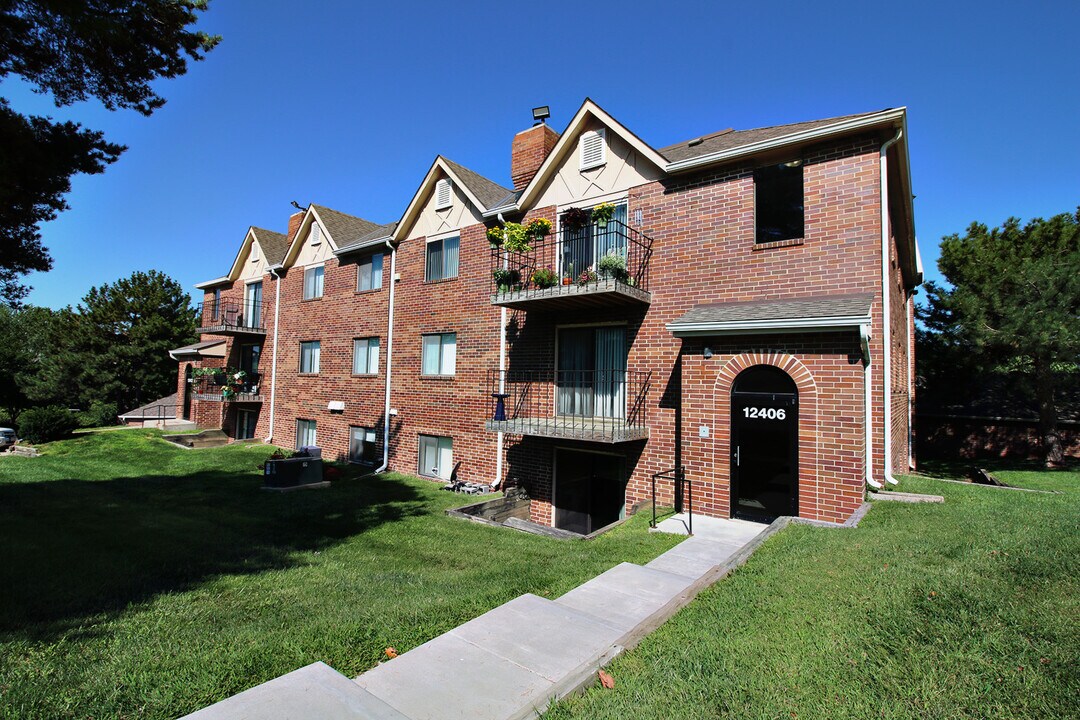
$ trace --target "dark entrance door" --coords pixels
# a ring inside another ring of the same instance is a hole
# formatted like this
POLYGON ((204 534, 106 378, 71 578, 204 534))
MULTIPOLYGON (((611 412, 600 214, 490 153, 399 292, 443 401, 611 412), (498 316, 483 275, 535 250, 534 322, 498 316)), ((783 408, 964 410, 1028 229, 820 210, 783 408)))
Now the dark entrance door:
POLYGON ((731 399, 731 427, 732 449, 731 466, 733 515, 753 519, 768 519, 783 515, 797 515, 798 400, 796 386, 787 374, 772 366, 755 366, 744 371, 735 379, 731 399))
POLYGON ((572 450, 558 449, 556 453, 555 481, 554 486, 555 527, 586 535, 619 520, 623 515, 625 495, 624 459, 618 456, 572 450))
POLYGON ((192 394, 193 392, 193 368, 191 364, 187 364, 185 371, 185 375, 182 420, 190 420, 192 394))

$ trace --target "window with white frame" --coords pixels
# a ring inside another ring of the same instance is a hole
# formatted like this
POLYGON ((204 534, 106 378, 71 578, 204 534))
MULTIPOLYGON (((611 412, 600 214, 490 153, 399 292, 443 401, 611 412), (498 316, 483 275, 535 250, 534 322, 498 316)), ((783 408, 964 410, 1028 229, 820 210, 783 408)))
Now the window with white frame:
POLYGON ((377 462, 377 452, 376 433, 374 428, 356 427, 350 427, 349 462, 373 465, 377 462))
POLYGON ((380 341, 378 337, 354 339, 352 374, 378 374, 378 364, 380 341))
POLYGON ((419 435, 419 444, 418 473, 421 475, 449 480, 453 469, 452 438, 427 435, 419 435))
POLYGON ((606 164, 606 133, 605 129, 584 132, 579 138, 579 170, 586 170, 606 164))
POLYGON ((452 206, 452 187, 450 179, 441 179, 436 183, 435 196, 435 209, 440 210, 448 208, 452 206))
POLYGON ((456 371, 456 333, 443 333, 423 335, 422 354, 422 374, 436 376, 453 376, 456 371))
POLYGON ((425 282, 431 282, 458 277, 460 240, 459 235, 445 238, 429 241, 426 247, 427 256, 426 261, 425 282))
POLYGON ((307 446, 317 446, 316 427, 316 421, 311 420, 297 419, 296 444, 297 449, 307 446))
POLYGON ((358 263, 357 286, 357 291, 364 291, 378 289, 382 288, 383 254, 379 253, 365 258, 358 263))
POLYGON ((323 297, 324 281, 324 266, 320 265, 306 268, 304 272, 304 285, 303 300, 309 300, 323 297))
POLYGON ((320 366, 320 341, 305 341, 300 343, 300 362, 299 373, 311 374, 318 373, 320 366))

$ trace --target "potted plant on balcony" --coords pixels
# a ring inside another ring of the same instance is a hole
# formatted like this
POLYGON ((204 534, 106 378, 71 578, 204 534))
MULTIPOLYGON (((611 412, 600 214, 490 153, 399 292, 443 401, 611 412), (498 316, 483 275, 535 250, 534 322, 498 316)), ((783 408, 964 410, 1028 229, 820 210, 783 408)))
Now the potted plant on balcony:
POLYGON ((626 259, 622 254, 616 251, 610 251, 601 257, 597 265, 597 269, 600 277, 607 279, 612 279, 626 284, 629 277, 626 259))
POLYGON ((538 240, 548 235, 552 228, 552 222, 544 218, 538 218, 531 221, 526 228, 526 231, 529 236, 538 240))
POLYGON ((528 243, 530 237, 525 227, 518 223, 509 222, 504 225, 505 235, 505 239, 504 246, 507 251, 519 253, 527 253, 532 251, 532 247, 528 243))
POLYGON ((553 287, 559 283, 559 278, 557 273, 549 267, 547 268, 537 269, 532 275, 531 280, 532 284, 539 289, 545 289, 553 287))
POLYGON ((486 236, 489 242, 492 247, 498 247, 502 245, 504 240, 504 231, 503 227, 497 225, 487 229, 486 236))
POLYGON ((589 222, 589 213, 581 208, 572 208, 565 210, 561 217, 563 224, 566 228, 572 231, 582 230, 589 222))
POLYGON ((592 210, 592 218, 596 223, 599 228, 606 228, 609 222, 613 217, 615 206, 610 203, 601 203, 592 210))
POLYGON ((573 283, 574 274, 573 267, 573 263, 568 263, 564 277, 562 279, 562 283, 564 286, 568 286, 573 283))
POLYGON ((520 274, 518 270, 503 268, 496 268, 493 272, 493 279, 496 285, 498 292, 503 293, 508 292, 513 285, 520 283, 520 274))
POLYGON ((591 282, 595 282, 598 278, 591 265, 578 276, 578 283, 581 287, 591 282))

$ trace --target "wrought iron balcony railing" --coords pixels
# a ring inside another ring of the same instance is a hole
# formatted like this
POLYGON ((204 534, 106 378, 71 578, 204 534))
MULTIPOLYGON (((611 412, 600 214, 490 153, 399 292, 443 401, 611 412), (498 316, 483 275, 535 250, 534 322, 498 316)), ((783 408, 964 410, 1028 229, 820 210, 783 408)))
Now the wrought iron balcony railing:
POLYGON ((246 373, 242 381, 237 382, 234 378, 230 379, 224 371, 213 375, 204 375, 194 378, 192 382, 195 399, 222 402, 261 402, 261 375, 257 373, 246 373))
POLYGON ((566 371, 496 371, 489 371, 488 386, 491 402, 491 416, 484 426, 490 431, 524 435, 577 439, 613 443, 647 438, 646 409, 651 373, 620 370, 566 371))
POLYGON ((652 251, 652 239, 621 221, 613 218, 603 226, 593 221, 578 229, 563 225, 559 233, 529 240, 529 250, 524 252, 509 250, 500 245, 491 247, 492 303, 501 305, 516 306, 531 300, 555 299, 566 303, 576 297, 607 293, 613 298, 649 303, 649 267, 652 251))
POLYGON ((222 300, 204 302, 199 304, 200 325, 199 330, 204 333, 253 333, 266 334, 268 304, 263 302, 222 300))

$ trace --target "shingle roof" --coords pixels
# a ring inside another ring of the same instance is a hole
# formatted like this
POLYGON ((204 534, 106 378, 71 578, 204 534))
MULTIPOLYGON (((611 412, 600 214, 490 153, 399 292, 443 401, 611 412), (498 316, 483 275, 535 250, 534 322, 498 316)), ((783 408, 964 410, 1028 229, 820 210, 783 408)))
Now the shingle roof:
POLYGON ((497 207, 497 203, 511 193, 512 191, 444 157, 443 161, 451 168, 461 181, 484 206, 482 210, 497 207))
POLYGON ((397 222, 393 222, 385 225, 379 225, 372 231, 358 238, 353 242, 343 246, 339 246, 338 254, 341 254, 365 248, 377 243, 385 238, 389 237, 397 227, 397 222))
POLYGON ((815 296, 783 300, 769 300, 696 305, 671 325, 732 323, 754 321, 775 321, 840 317, 867 317, 870 312, 873 295, 866 293, 828 296, 815 296))
POLYGON ((288 239, 286 235, 265 229, 252 226, 252 229, 262 249, 264 257, 270 264, 281 262, 284 258, 289 246, 288 239))
POLYGON ((755 143, 822 127, 852 119, 876 114, 876 111, 812 121, 737 131, 729 129, 657 149, 669 162, 677 162, 755 143))
POLYGON ((340 247, 354 243, 357 239, 374 231, 378 225, 369 221, 337 211, 321 205, 313 204, 310 206, 317 211, 319 217, 332 237, 335 244, 340 247))
POLYGON ((222 339, 216 340, 208 340, 185 346, 169 351, 170 353, 179 354, 187 354, 194 353, 200 350, 219 345, 224 344, 226 341, 222 339))
POLYGON ((165 419, 171 419, 176 417, 177 393, 174 394, 154 401, 145 405, 129 411, 119 416, 122 419, 137 419, 142 418, 165 419))

